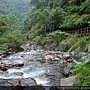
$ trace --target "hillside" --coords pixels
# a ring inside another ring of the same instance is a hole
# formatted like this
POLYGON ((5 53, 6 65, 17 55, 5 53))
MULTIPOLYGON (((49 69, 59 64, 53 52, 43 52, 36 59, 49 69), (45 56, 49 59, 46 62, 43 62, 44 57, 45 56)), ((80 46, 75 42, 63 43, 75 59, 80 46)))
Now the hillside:
POLYGON ((20 19, 18 20, 22 20, 27 17, 30 12, 31 12, 30 1, 28 0, 0 0, 0 15, 14 15, 20 19))
MULTIPOLYGON (((38 43, 38 42, 39 40, 36 39, 41 39, 39 38, 50 36, 50 35, 48 34, 53 33, 58 30, 59 30, 59 31, 64 29, 65 30, 70 29, 74 30, 72 29, 77 29, 83 27, 87 27, 89 26, 88 22, 90 21, 90 9, 89 4, 90 6, 90 0, 51 0, 53 1, 49 0, 40 0, 42 1, 36 0, 31 0, 31 5, 34 5, 35 6, 32 11, 32 15, 31 13, 30 16, 26 19, 25 24, 25 28, 24 26, 25 32, 29 33, 28 34, 28 37, 34 41, 38 43)), ((43 41, 46 41, 47 38, 45 38, 43 41)), ((48 38, 52 38, 53 37, 48 37, 48 38)), ((41 44, 42 44, 45 42, 41 43, 39 42, 41 44)))

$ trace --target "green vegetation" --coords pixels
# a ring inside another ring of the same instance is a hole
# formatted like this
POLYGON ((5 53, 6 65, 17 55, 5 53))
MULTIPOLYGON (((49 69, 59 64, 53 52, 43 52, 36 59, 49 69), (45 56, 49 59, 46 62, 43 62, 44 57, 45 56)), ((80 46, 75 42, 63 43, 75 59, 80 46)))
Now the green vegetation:
POLYGON ((74 69, 75 67, 73 74, 74 75, 75 75, 79 76, 80 80, 80 83, 78 83, 78 86, 90 86, 90 58, 84 61, 80 64, 75 65, 74 69))
POLYGON ((57 34, 56 33, 56 32, 60 33, 61 30, 65 30, 72 29, 72 30, 80 28, 85 26, 89 26, 88 21, 90 21, 90 11, 89 13, 90 9, 89 4, 90 4, 90 0, 78 0, 80 1, 76 0, 51 0, 53 1, 49 0, 50 1, 46 0, 31 0, 31 3, 34 7, 31 14, 30 15, 26 20, 24 24, 25 24, 23 32, 27 33, 28 38, 39 44, 40 43, 42 45, 47 42, 50 41, 52 41, 59 44, 60 42, 60 40, 58 40, 58 42, 57 43, 57 39, 59 39, 61 38, 62 40, 61 36, 58 38, 57 34), (50 36, 50 40, 47 41, 47 37, 49 40, 49 33, 53 33, 54 37, 55 38, 51 38, 50 36), (41 43, 40 41, 40 37, 41 38, 43 39, 41 43), (36 38, 38 39, 35 39, 36 38))
POLYGON ((12 51, 16 51, 20 50, 20 46, 24 43, 26 39, 25 38, 25 34, 22 34, 22 30, 23 26, 22 27, 23 23, 23 20, 27 17, 31 10, 29 6, 29 2, 31 1, 27 0, 13 0, 15 1, 11 0, 6 1, 8 0, 0 0, 0 50, 4 50, 8 51, 9 47, 10 49, 11 47, 12 51))
POLYGON ((6 49, 10 48, 15 51, 15 50, 19 50, 21 45, 23 44, 25 40, 25 36, 21 34, 21 31, 20 30, 16 30, 8 33, 3 34, 3 37, 0 38, 0 42, 4 50, 5 49, 8 50, 6 49))
POLYGON ((90 40, 87 39, 90 37, 85 37, 85 36, 78 39, 80 40, 76 41, 78 42, 73 45, 72 46, 69 50, 70 55, 72 51, 78 48, 77 53, 78 55, 78 52, 82 51, 86 51, 88 46, 88 44, 90 41, 90 40))

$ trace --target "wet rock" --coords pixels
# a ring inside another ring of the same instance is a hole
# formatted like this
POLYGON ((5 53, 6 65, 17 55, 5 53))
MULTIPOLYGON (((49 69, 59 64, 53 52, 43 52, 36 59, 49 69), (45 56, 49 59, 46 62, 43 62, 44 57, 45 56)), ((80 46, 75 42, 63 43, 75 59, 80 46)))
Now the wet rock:
POLYGON ((65 60, 70 59, 72 59, 72 57, 70 56, 64 56, 64 58, 65 60))
POLYGON ((63 59, 68 62, 73 62, 73 60, 69 53, 68 52, 64 52, 63 55, 63 59))
POLYGON ((10 55, 14 53, 12 51, 8 51, 7 55, 10 55))
POLYGON ((0 60, 2 60, 2 56, 0 56, 0 60))
POLYGON ((73 85, 78 83, 79 81, 79 77, 75 76, 71 76, 67 78, 61 78, 60 82, 60 86, 73 86, 73 85))
POLYGON ((23 72, 13 72, 15 73, 11 73, 18 76, 22 76, 23 74, 23 72))
POLYGON ((36 50, 31 50, 30 53, 30 55, 37 55, 38 54, 36 50))
POLYGON ((24 63, 20 63, 22 64, 14 64, 14 66, 19 67, 23 67, 24 65, 24 63))
POLYGON ((33 61, 33 59, 29 58, 27 58, 26 61, 27 62, 33 61))
POLYGON ((12 90, 22 90, 26 87, 22 86, 21 81, 22 80, 18 80, 17 86, 16 84, 15 86, 10 89, 12 90))
POLYGON ((5 71, 9 70, 5 67, 1 65, 0 66, 0 70, 5 71))
POLYGON ((15 50, 13 53, 14 54, 16 54, 15 50))
POLYGON ((6 51, 2 50, 0 50, 0 56, 4 58, 7 56, 6 53, 6 51))
POLYGON ((53 60, 55 57, 52 55, 47 55, 43 58, 46 60, 53 60))
POLYGON ((72 57, 78 61, 81 61, 79 60, 83 57, 81 56, 86 56, 88 54, 84 52, 75 53, 77 52, 75 51, 74 51, 70 54, 72 54, 72 57))
POLYGON ((69 52, 62 52, 63 54, 63 56, 70 56, 69 52))
POLYGON ((65 66, 62 72, 63 75, 68 77, 70 72, 70 68, 67 66, 65 66))
POLYGON ((0 55, 5 54, 6 54, 6 51, 2 50, 0 50, 0 55))
POLYGON ((21 78, 19 79, 0 79, 0 86, 4 86, 8 85, 12 86, 16 86, 18 82, 18 80, 20 80, 22 85, 25 86, 36 86, 37 85, 36 80, 35 80, 32 78, 21 78))
POLYGON ((7 55, 5 54, 0 55, 4 58, 6 58, 7 55))
POLYGON ((66 62, 73 62, 73 59, 71 58, 66 60, 68 61, 66 62))
POLYGON ((24 63, 8 63, 3 65, 5 66, 3 67, 9 67, 7 68, 16 67, 23 67, 24 65, 24 63))

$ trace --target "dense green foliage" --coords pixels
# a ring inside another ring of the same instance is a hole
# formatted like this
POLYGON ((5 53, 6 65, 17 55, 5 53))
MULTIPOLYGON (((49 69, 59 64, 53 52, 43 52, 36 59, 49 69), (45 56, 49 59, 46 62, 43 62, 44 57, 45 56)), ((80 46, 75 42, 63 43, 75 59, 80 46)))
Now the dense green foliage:
POLYGON ((25 35, 23 33, 22 35, 22 31, 23 25, 22 27, 23 22, 22 21, 27 17, 31 10, 30 5, 29 7, 29 2, 31 1, 27 0, 7 0, 9 1, 5 0, 0 0, 0 51, 1 49, 5 50, 9 50, 7 49, 10 48, 14 51, 15 51, 19 50, 21 45, 24 43, 25 39, 25 35))
POLYGON ((90 38, 90 37, 82 37, 80 38, 78 39, 80 40, 76 41, 78 42, 73 45, 72 46, 69 50, 70 55, 71 53, 71 52, 75 50, 76 48, 77 50, 76 54, 77 52, 77 55, 79 51, 86 51, 88 46, 90 43, 89 44, 90 40, 89 38, 90 38), (77 49, 77 48, 78 48, 79 49, 77 49))
POLYGON ((26 36, 22 35, 20 30, 15 30, 17 31, 8 32, 10 33, 5 33, 1 39, 0 37, 0 42, 3 46, 3 47, 7 48, 6 47, 12 48, 12 50, 19 50, 19 47, 24 43, 25 39, 24 37, 26 36))
POLYGON ((80 64, 75 65, 75 66, 74 69, 75 67, 73 74, 79 76, 80 80, 80 84, 79 82, 78 86, 90 86, 90 58, 84 61, 80 64))
MULTIPOLYGON (((31 14, 30 15, 26 20, 25 23, 24 32, 28 33, 28 38, 29 38, 35 42, 39 43, 39 42, 42 37, 43 40, 41 41, 48 42, 46 41, 45 41, 48 35, 48 34, 53 32, 55 35, 54 31, 58 32, 59 33, 58 31, 65 29, 64 30, 70 29, 74 30, 72 29, 77 29, 83 27, 88 26, 88 21, 90 21, 90 9, 89 4, 90 6, 90 0, 31 0, 31 4, 35 6, 34 7, 31 14), (38 38, 38 40, 34 39, 37 38, 38 38)), ((54 40, 56 44, 57 39, 56 41, 54 40)), ((40 43, 40 44, 44 44, 42 43, 44 42, 40 43)), ((53 39, 51 40, 52 42, 53 40, 53 39)))

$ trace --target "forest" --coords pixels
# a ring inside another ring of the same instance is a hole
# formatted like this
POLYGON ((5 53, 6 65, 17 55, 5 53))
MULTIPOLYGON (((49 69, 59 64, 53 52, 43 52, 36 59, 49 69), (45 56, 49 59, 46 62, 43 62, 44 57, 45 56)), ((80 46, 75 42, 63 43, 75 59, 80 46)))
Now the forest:
POLYGON ((63 52, 67 51, 71 56, 73 51, 76 51, 77 56, 79 52, 85 52, 89 58, 85 60, 80 64, 74 66, 74 70, 73 75, 77 75, 80 76, 80 83, 77 85, 82 86, 89 86, 90 84, 90 65, 89 67, 90 59, 90 30, 88 36, 79 36, 79 34, 77 32, 73 35, 69 33, 65 32, 65 31, 69 30, 73 30, 82 28, 86 27, 90 27, 90 0, 0 0, 0 50, 5 50, 7 53, 9 49, 12 49, 12 51, 16 51, 16 52, 20 51, 20 46, 24 44, 28 41, 28 42, 31 41, 35 43, 36 45, 40 45, 44 47, 45 49, 45 45, 55 45, 56 47, 59 46, 63 52))

